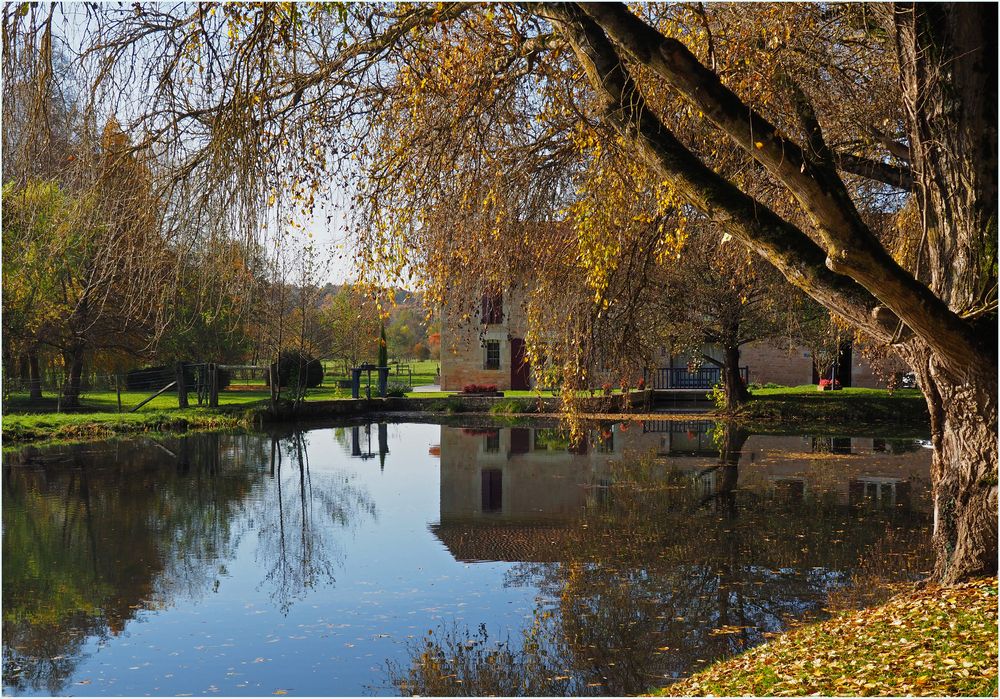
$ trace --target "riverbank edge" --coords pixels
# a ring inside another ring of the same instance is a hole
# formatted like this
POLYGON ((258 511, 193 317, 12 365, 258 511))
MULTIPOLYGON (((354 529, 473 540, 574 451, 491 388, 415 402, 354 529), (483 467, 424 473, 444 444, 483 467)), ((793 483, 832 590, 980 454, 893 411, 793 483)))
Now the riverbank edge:
MULTIPOLYGON (((91 441, 153 433, 248 429, 283 423, 300 425, 332 420, 379 418, 438 421, 447 416, 456 420, 487 419, 512 425, 527 419, 545 418, 556 420, 566 417, 559 397, 516 397, 456 396, 427 398, 399 397, 350 400, 309 401, 274 412, 262 407, 224 406, 213 410, 205 407, 165 410, 146 413, 16 414, 4 415, 1 423, 4 446, 47 443, 91 441)), ((754 399, 733 416, 713 412, 653 413, 651 392, 631 392, 626 400, 622 395, 580 398, 577 407, 583 419, 601 421, 640 420, 733 420, 752 433, 813 430, 818 432, 863 435, 875 429, 891 429, 896 436, 923 438, 928 432, 929 421, 924 400, 888 394, 868 396, 863 400, 832 395, 815 398, 798 393, 754 399)))
POLYGON ((904 591, 881 605, 861 610, 838 613, 828 620, 796 626, 765 644, 714 664, 686 679, 654 692, 651 696, 803 696, 813 694, 832 696, 997 696, 997 578, 985 578, 950 587, 927 586, 904 591))

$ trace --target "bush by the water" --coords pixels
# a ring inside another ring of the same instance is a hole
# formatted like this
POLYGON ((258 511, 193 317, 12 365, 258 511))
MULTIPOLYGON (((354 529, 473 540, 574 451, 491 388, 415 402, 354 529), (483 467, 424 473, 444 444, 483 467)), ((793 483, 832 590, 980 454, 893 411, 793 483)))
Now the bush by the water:
MULTIPOLYGON (((279 356, 278 362, 271 365, 271 372, 277 375, 279 388, 282 388, 299 385, 299 371, 304 369, 305 379, 301 384, 306 388, 313 388, 321 385, 324 374, 322 362, 308 354, 295 351, 284 351, 279 356)), ((269 376, 265 376, 265 383, 269 383, 269 376)))

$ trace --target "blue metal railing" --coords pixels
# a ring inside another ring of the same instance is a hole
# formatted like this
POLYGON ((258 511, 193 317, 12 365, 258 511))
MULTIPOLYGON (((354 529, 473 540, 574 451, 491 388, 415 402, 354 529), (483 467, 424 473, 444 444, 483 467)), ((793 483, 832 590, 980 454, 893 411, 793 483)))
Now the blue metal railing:
MULTIPOLYGON (((646 386, 655 390, 680 389, 709 389, 722 382, 721 367, 703 367, 690 371, 686 367, 679 368, 660 368, 645 372, 646 386)), ((745 385, 748 381, 749 373, 748 366, 740 367, 740 373, 745 385)))

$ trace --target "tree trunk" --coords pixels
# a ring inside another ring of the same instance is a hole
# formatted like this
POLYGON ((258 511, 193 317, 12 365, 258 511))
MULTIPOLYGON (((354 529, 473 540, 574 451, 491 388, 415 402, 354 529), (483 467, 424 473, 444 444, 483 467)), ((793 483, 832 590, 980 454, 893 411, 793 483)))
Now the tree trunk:
POLYGON ((83 369, 84 349, 82 345, 74 345, 67 349, 63 353, 65 372, 62 403, 64 407, 74 408, 79 406, 79 400, 81 381, 83 369))
POLYGON ((732 421, 726 421, 724 425, 724 431, 722 435, 722 443, 718 444, 720 451, 720 458, 718 468, 721 472, 721 477, 717 484, 715 492, 704 497, 701 504, 704 505, 710 501, 714 501, 716 510, 726 512, 729 518, 735 518, 737 514, 736 508, 735 493, 738 486, 739 472, 739 463, 745 443, 750 434, 732 421))
POLYGON ((927 401, 931 419, 931 433, 934 450, 932 466, 934 513, 934 531, 933 540, 936 556, 934 579, 946 584, 977 576, 996 576, 998 559, 997 516, 997 365, 985 358, 981 366, 973 367, 963 379, 944 369, 933 355, 914 353, 911 363, 918 376, 927 401))
POLYGON ((43 397, 42 393, 40 372, 37 352, 34 348, 28 351, 29 396, 33 400, 39 400, 43 397))
POLYGON ((977 355, 967 362, 950 361, 928 349, 927 338, 910 343, 902 351, 920 380, 928 404, 934 453, 932 475, 935 523, 935 580, 946 583, 997 572, 997 315, 996 311, 997 125, 997 6, 991 3, 896 4, 894 18, 912 166, 918 184, 914 192, 924 220, 930 288, 971 326, 978 341, 977 355))
POLYGON ((749 393, 741 375, 739 366, 740 358, 740 350, 738 345, 724 347, 724 358, 722 372, 726 398, 726 410, 734 413, 740 406, 748 401, 750 397, 749 393))

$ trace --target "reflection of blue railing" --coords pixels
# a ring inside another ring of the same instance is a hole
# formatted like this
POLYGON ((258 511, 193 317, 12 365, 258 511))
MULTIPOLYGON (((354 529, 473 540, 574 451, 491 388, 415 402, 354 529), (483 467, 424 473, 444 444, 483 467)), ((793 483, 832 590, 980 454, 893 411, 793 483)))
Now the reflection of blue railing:
MULTIPOLYGON (((702 367, 692 371, 683 367, 679 368, 660 368, 650 371, 646 370, 646 385, 654 390, 680 389, 710 389, 721 382, 721 367, 702 367)), ((749 372, 748 367, 740 367, 740 374, 745 385, 748 381, 749 372)))
POLYGON ((673 434, 685 433, 706 434, 714 428, 715 424, 714 422, 702 420, 694 421, 651 420, 647 420, 642 423, 644 433, 675 433, 673 434))

